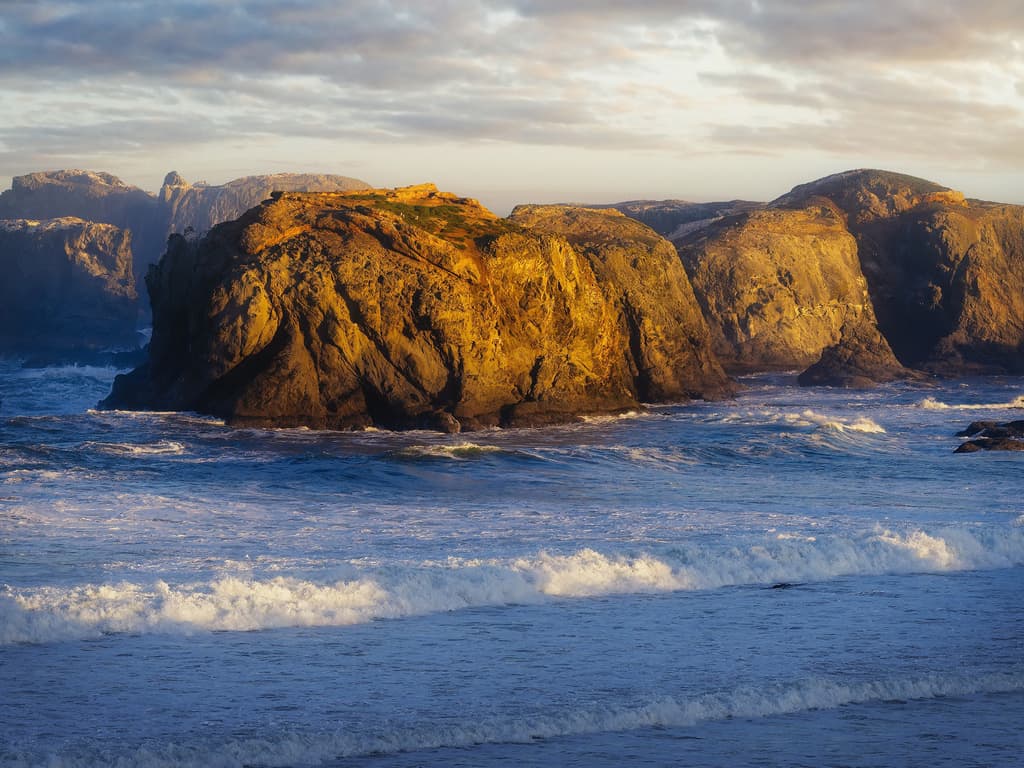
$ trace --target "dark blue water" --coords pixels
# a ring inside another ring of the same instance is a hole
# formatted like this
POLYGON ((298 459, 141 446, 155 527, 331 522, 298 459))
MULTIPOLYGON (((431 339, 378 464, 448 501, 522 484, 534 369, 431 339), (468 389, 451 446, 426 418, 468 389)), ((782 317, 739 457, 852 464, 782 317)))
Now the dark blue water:
POLYGON ((1024 513, 1021 454, 954 455, 955 432, 974 418, 1020 419, 1024 381, 1010 378, 882 387, 867 393, 796 389, 788 377, 754 377, 736 401, 678 405, 564 427, 471 434, 238 430, 197 415, 95 412, 115 372, 103 368, 25 369, 5 363, 0 374, 0 765, 676 765, 1017 766, 1024 748, 1019 724, 1024 713, 1024 513))

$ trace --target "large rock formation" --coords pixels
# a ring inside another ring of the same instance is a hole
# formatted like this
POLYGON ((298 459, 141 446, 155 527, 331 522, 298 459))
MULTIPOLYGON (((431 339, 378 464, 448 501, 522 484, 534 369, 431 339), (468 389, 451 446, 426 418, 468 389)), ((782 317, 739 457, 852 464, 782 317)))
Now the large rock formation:
POLYGON ((852 328, 875 322, 866 284, 858 262, 856 241, 847 230, 842 214, 829 205, 793 210, 774 208, 728 217, 675 242, 712 333, 714 350, 728 371, 741 372, 803 368, 818 360, 824 348, 839 343, 844 325, 852 328))
POLYGON ((273 191, 340 191, 370 188, 365 182, 345 176, 322 174, 298 174, 284 173, 243 177, 222 185, 188 184, 176 171, 168 174, 158 195, 153 195, 137 187, 128 185, 109 173, 78 170, 62 170, 29 174, 13 178, 11 189, 0 194, 0 219, 44 219, 71 217, 114 225, 132 233, 136 274, 143 278, 149 264, 157 262, 164 251, 168 234, 186 232, 198 236, 220 222, 234 219, 269 197, 273 191))
POLYGON ((646 226, 613 210, 596 210, 570 206, 519 206, 512 213, 509 220, 534 232, 546 232, 564 236, 577 251, 586 258, 607 299, 618 312, 617 324, 629 341, 628 363, 633 366, 638 398, 645 401, 659 401, 702 396, 708 392, 709 383, 727 381, 724 373, 711 348, 710 335, 686 273, 672 244, 646 226))
POLYGON ((858 170, 832 176, 794 189, 772 205, 801 209, 828 201, 844 212, 850 232, 857 238, 861 266, 868 282, 879 326, 902 363, 946 374, 1009 372, 1024 372, 1024 207, 964 199, 964 194, 914 177, 874 170, 858 170))
POLYGON ((135 323, 136 302, 129 233, 112 225, 84 221, 75 217, 47 220, 0 220, 0 265, 4 278, 0 283, 0 353, 40 356, 44 359, 70 357, 113 346, 132 346, 136 344, 135 323))
MULTIPOLYGON (((728 387, 724 377, 700 346, 704 327, 657 327, 666 317, 688 318, 692 307, 662 308, 648 315, 660 290, 661 274, 645 275, 630 266, 629 253, 641 264, 662 260, 667 252, 652 233, 616 216, 622 235, 602 217, 607 239, 622 239, 609 251, 596 246, 586 255, 556 231, 562 224, 526 229, 517 222, 499 219, 474 201, 443 193, 427 185, 402 190, 324 194, 283 194, 231 222, 216 227, 198 243, 175 236, 164 259, 147 277, 155 317, 150 363, 117 381, 107 406, 192 409, 244 423, 344 428, 375 424, 391 427, 425 426, 451 430, 499 424, 536 424, 631 407, 646 395, 675 399, 698 394, 717 395, 728 387), (663 358, 675 349, 696 363, 692 373, 663 358), (614 274, 626 279, 622 286, 607 286, 601 281, 614 274)), ((554 221, 558 216, 523 211, 518 218, 554 221)))

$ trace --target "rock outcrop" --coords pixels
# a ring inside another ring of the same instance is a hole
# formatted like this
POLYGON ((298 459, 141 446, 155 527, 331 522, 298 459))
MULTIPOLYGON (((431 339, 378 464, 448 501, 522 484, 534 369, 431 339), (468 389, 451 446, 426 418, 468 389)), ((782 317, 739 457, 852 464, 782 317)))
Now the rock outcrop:
MULTIPOLYGON (((423 186, 391 191, 279 195, 236 220, 216 227, 198 243, 174 236, 166 255, 147 277, 155 317, 149 364, 117 380, 106 406, 188 409, 219 415, 235 423, 350 428, 373 424, 398 428, 419 426, 450 430, 563 421, 586 412, 608 412, 635 406, 646 392, 672 399, 701 394, 718 395, 729 385, 711 361, 689 374, 677 367, 661 372, 662 356, 688 339, 699 347, 704 328, 664 328, 665 341, 657 338, 661 315, 646 315, 660 288, 661 275, 629 274, 629 261, 595 247, 589 257, 540 219, 553 219, 536 211, 538 232, 496 217, 477 203, 423 186), (602 285, 602 277, 620 273, 630 281, 615 288, 602 285)), ((633 248, 640 263, 667 254, 649 229, 630 247, 631 222, 622 233, 623 249, 633 248)), ((707 349, 690 354, 687 360, 710 361, 707 349)), ((691 308, 657 310, 685 317, 691 308)))
MULTIPOLYGON (((130 235, 132 270, 138 279, 134 292, 137 297, 145 289, 142 280, 150 264, 156 263, 166 248, 169 232, 187 232, 194 237, 221 221, 235 218, 270 195, 273 190, 312 189, 334 190, 368 188, 365 183, 348 177, 328 175, 286 174, 245 177, 220 186, 200 184, 191 187, 175 173, 169 174, 158 198, 107 173, 76 170, 65 170, 30 174, 14 178, 11 189, 0 194, 0 219, 44 221, 61 218, 71 218, 111 225, 130 235)), ((127 338, 135 339, 135 327, 145 321, 149 311, 145 301, 136 301, 134 314, 125 315, 123 294, 105 293, 112 305, 94 307, 101 320, 88 326, 89 331, 79 348, 66 348, 65 356, 69 359, 87 358, 100 339, 94 334, 107 327, 112 332, 103 346, 120 346, 127 338), (125 326, 117 329, 108 322, 113 317, 125 317, 125 326)), ((33 326, 31 342, 27 336, 18 346, 30 349, 33 343, 48 347, 48 341, 35 331, 54 327, 45 323, 33 326)), ((14 343, 16 330, 26 331, 27 325, 10 326, 6 334, 9 345, 14 343)), ((57 276, 57 271, 47 267, 33 274, 57 276)), ((63 337, 53 343, 63 349, 71 339, 63 337)), ((46 294, 57 295, 65 289, 54 285, 46 294)))
POLYGON ((78 357, 90 352, 114 346, 133 346, 138 343, 135 331, 136 301, 129 232, 109 224, 89 222, 74 217, 48 220, 0 220, 0 265, 4 278, 0 285, 0 353, 60 359, 78 357))
POLYGON ((875 323, 865 280, 857 259, 857 243, 846 228, 842 214, 830 205, 793 209, 770 208, 729 217, 675 242, 711 330, 714 349, 727 371, 738 373, 767 370, 802 369, 819 360, 824 349, 840 342, 842 328, 875 323))
POLYGON ((270 196, 274 192, 335 192, 370 189, 370 185, 360 180, 339 175, 283 173, 242 177, 221 185, 189 184, 175 171, 166 176, 158 197, 165 226, 165 235, 188 232, 201 235, 217 224, 235 219, 270 196))
POLYGON ((972 422, 966 429, 956 434, 960 437, 969 437, 974 439, 963 442, 954 452, 958 453, 970 453, 984 450, 995 451, 1024 451, 1024 420, 1016 420, 1011 422, 1001 423, 993 421, 972 422))
POLYGON ((824 349, 820 359, 798 375, 798 383, 802 386, 827 386, 853 388, 868 388, 880 383, 898 380, 923 378, 923 374, 905 367, 896 358, 891 348, 874 323, 867 317, 862 316, 861 320, 843 328, 838 342, 824 349))
POLYGON ((155 209, 155 198, 140 188, 126 184, 118 178, 108 173, 79 170, 60 170, 13 177, 11 189, 0 193, 0 219, 18 219, 43 220, 67 217, 73 217, 88 221, 111 224, 120 228, 130 230, 149 224, 155 209))
POLYGON ((904 367, 951 375, 1024 371, 1024 207, 966 200, 960 192, 910 176, 877 170, 856 170, 801 185, 761 210, 726 218, 675 241, 715 339, 715 350, 732 372, 814 366, 801 381, 847 386, 911 375, 904 367))
POLYGON ((169 233, 187 233, 198 236, 218 223, 236 218, 277 191, 339 191, 370 188, 365 182, 345 176, 322 174, 297 174, 285 173, 243 177, 221 185, 189 184, 176 172, 168 173, 158 195, 153 195, 108 173, 79 170, 63 170, 29 174, 13 178, 11 189, 0 194, 0 219, 43 219, 74 217, 89 221, 112 224, 132 233, 135 273, 142 280, 149 265, 157 262, 164 251, 169 233))
POLYGON ((861 267, 866 278, 880 328, 900 360, 907 365, 949 375, 1024 371, 1024 207, 966 200, 960 192, 905 175, 863 169, 840 174, 798 187, 772 204, 778 207, 803 209, 827 201, 842 211, 850 231, 857 238, 861 267))
POLYGON ((730 389, 726 376, 711 348, 710 335, 686 273, 672 244, 646 226, 612 209, 598 210, 569 206, 528 206, 518 206, 509 217, 511 221, 533 232, 545 232, 562 236, 586 259, 608 301, 619 313, 616 322, 624 338, 629 340, 628 362, 631 367, 639 400, 650 402, 708 396, 710 384, 719 387, 722 394, 730 389))

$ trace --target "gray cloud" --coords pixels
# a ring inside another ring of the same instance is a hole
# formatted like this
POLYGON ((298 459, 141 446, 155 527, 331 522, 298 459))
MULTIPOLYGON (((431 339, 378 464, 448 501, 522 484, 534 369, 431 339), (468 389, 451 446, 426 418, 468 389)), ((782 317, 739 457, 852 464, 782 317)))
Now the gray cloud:
POLYGON ((1004 77, 1024 96, 1024 18, 1017 0, 981 0, 969 4, 950 0, 865 0, 855 3, 797 0, 484 0, 348 0, 253 0, 228 3, 170 0, 157 4, 109 0, 3 2, 0 20, 0 86, 9 103, 0 139, 11 154, 55 157, 100 146, 127 152, 256 135, 413 141, 421 139, 671 150, 695 145, 742 153, 814 148, 837 154, 887 148, 893 152, 955 151, 985 161, 1021 159, 1008 138, 1022 128, 1019 107, 986 101, 974 64, 1004 77), (700 72, 700 84, 717 95, 731 118, 706 113, 708 102, 689 104, 685 90, 651 63, 671 59, 681 68, 716 50, 729 67, 700 72), (670 133, 673 124, 704 125, 704 135, 670 133), (755 126, 742 116, 755 107, 766 122, 755 126))

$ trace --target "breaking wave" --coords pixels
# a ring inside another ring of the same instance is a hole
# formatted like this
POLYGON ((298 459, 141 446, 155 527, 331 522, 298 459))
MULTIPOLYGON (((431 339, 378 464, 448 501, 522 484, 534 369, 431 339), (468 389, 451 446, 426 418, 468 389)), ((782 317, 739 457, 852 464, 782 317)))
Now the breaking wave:
POLYGON ((238 738, 225 741, 149 744, 118 756, 105 749, 66 746, 48 755, 8 753, 0 756, 0 765, 15 766, 45 764, 81 768, 110 764, 115 758, 117 766, 147 768, 217 766, 225 767, 314 765, 333 763, 343 758, 491 744, 529 744, 537 741, 590 734, 658 728, 688 728, 701 723, 735 718, 754 719, 862 704, 1021 692, 1024 688, 1024 674, 1019 668, 1000 673, 973 675, 962 673, 934 673, 911 677, 846 682, 827 677, 809 678, 786 684, 744 687, 697 695, 661 695, 634 702, 587 706, 514 717, 491 716, 470 720, 414 723, 386 722, 364 733, 341 728, 313 732, 273 728, 258 738, 238 738))
POLYGON ((948 404, 932 397, 927 397, 915 404, 916 407, 928 410, 989 410, 1012 409, 1024 409, 1024 395, 1021 395, 1008 402, 994 403, 978 403, 948 404))
POLYGON ((265 579, 227 575, 208 582, 170 584, 165 581, 28 588, 0 588, 0 644, 53 642, 116 633, 247 631, 290 627, 341 626, 471 608, 610 595, 714 589, 739 585, 823 581, 841 576, 1002 568, 1024 564, 1024 527, 1013 525, 1001 527, 953 528, 937 531, 876 529, 858 536, 794 536, 788 533, 726 548, 680 546, 657 553, 607 554, 586 548, 571 554, 541 553, 513 559, 451 559, 385 567, 349 567, 346 578, 331 581, 282 576, 265 579))
POLYGON ((96 442, 96 441, 87 442, 82 445, 83 450, 94 450, 111 455, 126 456, 175 455, 184 454, 186 449, 183 443, 166 440, 161 440, 153 443, 143 444, 96 442))
POLYGON ((408 459, 469 459, 484 456, 489 454, 516 453, 498 446, 478 444, 470 442, 461 442, 457 443, 420 445, 410 446, 393 451, 391 455, 399 458, 408 459))

